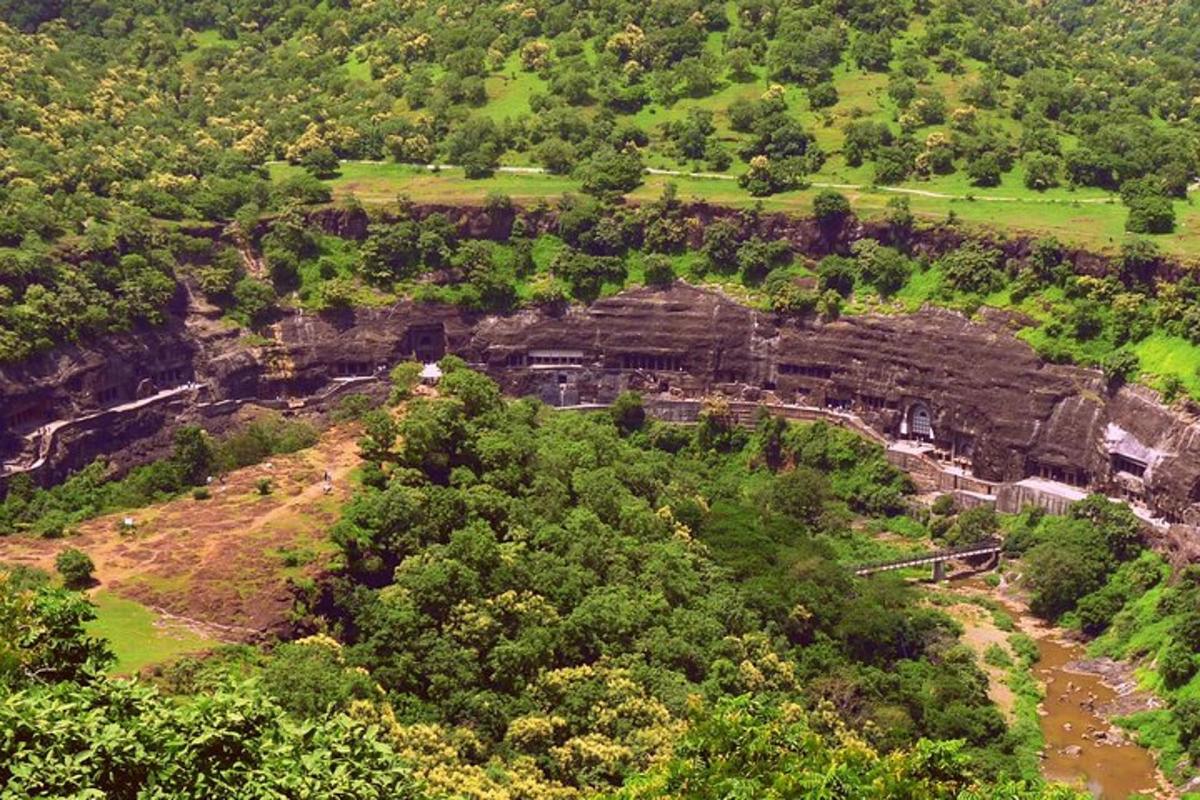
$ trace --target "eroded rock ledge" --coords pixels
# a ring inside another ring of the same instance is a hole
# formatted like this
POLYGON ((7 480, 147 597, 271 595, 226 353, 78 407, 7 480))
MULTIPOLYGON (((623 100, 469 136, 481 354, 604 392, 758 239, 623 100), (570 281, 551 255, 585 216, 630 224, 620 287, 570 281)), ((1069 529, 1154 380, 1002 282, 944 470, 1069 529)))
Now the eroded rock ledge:
MULTIPOLYGON (((13 470, 42 460, 35 474, 44 483, 105 454, 123 468, 165 452, 177 425, 198 420, 217 430, 238 402, 253 401, 300 413, 320 411, 335 402, 339 387, 378 375, 404 357, 432 360, 451 352, 484 369, 514 396, 531 394, 556 405, 609 401, 627 387, 675 397, 697 397, 716 392, 735 397, 851 410, 890 438, 924 438, 985 481, 1013 481, 1036 475, 1134 497, 1171 521, 1200 523, 1200 423, 1188 414, 1162 406, 1153 392, 1136 386, 1109 392, 1098 371, 1045 363, 996 318, 973 322, 954 312, 930 309, 904 316, 857 316, 826 323, 803 323, 748 308, 720 294, 679 283, 667 290, 634 289, 584 308, 484 316, 451 307, 400 303, 392 307, 323 314, 292 312, 271 328, 269 340, 249 337, 196 316, 163 328, 48 353, 20 365, 0 367, 0 454, 13 470), (36 431, 49 422, 80 419, 55 431, 50 446, 38 445, 36 431), (131 407, 139 398, 160 398, 131 407)), ((360 386, 382 390, 378 382, 364 380, 360 386)))

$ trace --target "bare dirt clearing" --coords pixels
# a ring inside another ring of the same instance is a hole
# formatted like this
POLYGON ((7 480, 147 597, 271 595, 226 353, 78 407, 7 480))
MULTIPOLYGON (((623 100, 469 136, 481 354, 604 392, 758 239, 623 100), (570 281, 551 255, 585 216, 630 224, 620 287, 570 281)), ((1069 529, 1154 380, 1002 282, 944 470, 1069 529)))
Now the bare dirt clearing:
POLYGON ((78 534, 54 541, 19 535, 0 540, 0 562, 23 564, 53 570, 55 556, 65 548, 76 547, 89 554, 95 563, 98 588, 138 602, 221 640, 248 640, 285 627, 292 602, 289 579, 320 574, 331 552, 328 534, 351 490, 350 474, 358 464, 355 426, 339 426, 326 431, 312 448, 233 472, 210 486, 211 499, 198 500, 189 495, 156 506, 100 517, 81 524, 78 534), (261 496, 256 486, 262 478, 271 481, 272 493, 261 496), (134 520, 133 532, 121 532, 124 517, 134 520), (323 477, 327 470, 332 478, 332 490, 326 494, 323 477))

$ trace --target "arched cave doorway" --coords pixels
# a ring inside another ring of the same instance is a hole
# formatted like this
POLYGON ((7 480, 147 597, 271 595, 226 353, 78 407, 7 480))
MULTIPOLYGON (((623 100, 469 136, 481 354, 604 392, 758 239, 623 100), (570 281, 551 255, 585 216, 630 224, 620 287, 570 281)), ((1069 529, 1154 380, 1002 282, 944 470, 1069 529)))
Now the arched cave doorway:
POLYGON ((908 435, 914 439, 933 440, 932 415, 928 406, 920 401, 911 405, 908 412, 908 435))

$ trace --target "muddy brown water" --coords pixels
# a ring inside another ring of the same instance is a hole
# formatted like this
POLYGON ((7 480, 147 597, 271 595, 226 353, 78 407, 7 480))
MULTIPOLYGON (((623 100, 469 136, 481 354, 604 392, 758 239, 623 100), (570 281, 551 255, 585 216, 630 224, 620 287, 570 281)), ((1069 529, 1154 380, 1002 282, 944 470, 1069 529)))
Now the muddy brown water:
POLYGON ((1024 614, 1024 609, 977 578, 954 583, 998 601, 1020 620, 1020 630, 1035 638, 1040 656, 1032 669, 1034 677, 1044 688, 1045 697, 1041 707, 1040 722, 1045 741, 1042 774, 1050 781, 1066 783, 1088 791, 1099 800, 1125 800, 1129 798, 1174 796, 1161 793, 1157 768, 1152 753, 1122 736, 1119 744, 1109 743, 1104 735, 1111 730, 1117 739, 1118 729, 1097 710, 1115 701, 1118 695, 1097 676, 1067 668, 1073 663, 1087 660, 1084 645, 1059 638, 1055 629, 1043 625, 1024 614))
POLYGON ((1041 725, 1045 739, 1045 755, 1041 769, 1047 779, 1084 787, 1095 797, 1104 800, 1124 800, 1130 797, 1154 797, 1158 787, 1156 766, 1150 751, 1129 741, 1118 744, 1097 743, 1096 737, 1115 727, 1094 710, 1114 701, 1118 694, 1095 676, 1065 669, 1069 663, 1087 658, 1082 645, 1044 637, 1038 639, 1040 658, 1033 668, 1034 677, 1046 687, 1041 725))

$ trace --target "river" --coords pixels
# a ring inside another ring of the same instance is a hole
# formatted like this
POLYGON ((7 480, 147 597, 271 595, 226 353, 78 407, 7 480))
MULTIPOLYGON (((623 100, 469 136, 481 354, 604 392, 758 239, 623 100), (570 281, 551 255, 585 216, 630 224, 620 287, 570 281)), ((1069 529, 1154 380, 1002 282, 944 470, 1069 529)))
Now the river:
POLYGON ((1033 668, 1034 677, 1045 687, 1041 725, 1045 740, 1045 755, 1041 769, 1047 779, 1084 786, 1097 798, 1104 800, 1120 800, 1143 793, 1153 797, 1158 789, 1157 768, 1150 751, 1118 736, 1118 744, 1105 741, 1105 733, 1114 727, 1097 710, 1117 700, 1117 692, 1108 686, 1096 675, 1067 669, 1068 664, 1086 659, 1087 655, 1082 645, 1057 639, 1052 634, 1037 637, 1040 658, 1033 668))
POLYGON ((1045 696, 1040 711, 1040 722, 1045 741, 1042 773, 1048 780, 1070 784, 1086 789, 1098 800, 1124 800, 1131 797, 1177 797, 1162 779, 1150 751, 1126 739, 1114 725, 1105 718, 1101 710, 1119 699, 1117 691, 1104 683, 1098 675, 1076 669, 1089 658, 1083 645, 1063 638, 1060 631, 1029 616, 1024 607, 977 578, 954 582, 955 587, 999 601, 1016 619, 1020 630, 1033 638, 1038 645, 1039 659, 1033 666, 1033 674, 1044 689, 1045 696))

